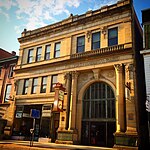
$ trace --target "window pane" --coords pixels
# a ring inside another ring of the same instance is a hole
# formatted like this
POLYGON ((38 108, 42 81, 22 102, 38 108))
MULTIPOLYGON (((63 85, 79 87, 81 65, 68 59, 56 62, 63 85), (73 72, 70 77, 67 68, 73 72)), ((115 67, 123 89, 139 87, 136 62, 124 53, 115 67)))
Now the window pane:
POLYGON ((54 49, 59 50, 60 50, 60 43, 56 43, 56 48, 54 49))
POLYGON ((100 32, 96 32, 98 33, 93 33, 92 36, 92 40, 93 42, 97 42, 100 41, 100 32))
POLYGON ((37 91, 38 82, 38 78, 34 78, 33 81, 32 89, 32 93, 35 94, 37 91))
POLYGON ((29 79, 25 79, 24 84, 23 94, 27 94, 28 90, 29 83, 29 79))
POLYGON ((45 54, 45 60, 49 60, 50 58, 50 48, 51 46, 50 45, 46 45, 45 54))
POLYGON ((51 92, 54 92, 54 86, 57 82, 57 76, 59 75, 54 75, 52 76, 51 85, 51 92))
POLYGON ((60 57, 60 43, 56 43, 55 46, 54 54, 54 58, 60 57))
POLYGON ((118 43, 118 29, 116 28, 112 28, 114 29, 109 29, 108 32, 108 46, 111 46, 119 44, 118 43))
POLYGON ((28 53, 28 63, 29 63, 33 62, 33 49, 30 49, 28 53))
POLYGON ((42 47, 38 47, 37 50, 36 61, 40 61, 41 59, 42 47))
POLYGON ((85 92, 83 99, 83 119, 94 119, 98 118, 100 119, 115 118, 115 99, 113 91, 110 86, 103 82, 97 82, 99 83, 94 83, 91 85, 89 87, 85 92))
POLYGON ((82 52, 84 52, 85 46, 85 36, 81 36, 83 37, 78 37, 77 40, 77 53, 82 52))
POLYGON ((43 77, 42 79, 41 88, 41 93, 46 93, 47 80, 47 77, 43 77))
POLYGON ((5 102, 8 102, 10 98, 11 90, 11 86, 13 85, 8 85, 6 86, 5 97, 5 102))

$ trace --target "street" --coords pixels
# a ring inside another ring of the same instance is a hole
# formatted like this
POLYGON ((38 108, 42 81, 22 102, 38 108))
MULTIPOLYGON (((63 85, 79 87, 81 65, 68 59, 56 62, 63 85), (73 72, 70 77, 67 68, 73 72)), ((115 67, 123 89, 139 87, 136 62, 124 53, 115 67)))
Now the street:
POLYGON ((46 148, 32 147, 24 145, 10 144, 0 144, 0 150, 68 150, 70 149, 62 148, 55 148, 57 149, 53 148, 46 148))

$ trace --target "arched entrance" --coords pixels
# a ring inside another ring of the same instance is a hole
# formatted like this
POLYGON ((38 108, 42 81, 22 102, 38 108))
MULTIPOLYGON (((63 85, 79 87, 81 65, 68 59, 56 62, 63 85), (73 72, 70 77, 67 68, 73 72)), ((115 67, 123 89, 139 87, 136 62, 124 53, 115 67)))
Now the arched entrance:
POLYGON ((83 100, 82 125, 82 132, 81 136, 82 144, 87 145, 91 145, 107 147, 113 147, 114 143, 114 138, 113 134, 116 130, 115 103, 115 98, 114 93, 112 89, 109 85, 104 82, 96 82, 92 84, 85 90, 85 92, 83 96, 83 100))

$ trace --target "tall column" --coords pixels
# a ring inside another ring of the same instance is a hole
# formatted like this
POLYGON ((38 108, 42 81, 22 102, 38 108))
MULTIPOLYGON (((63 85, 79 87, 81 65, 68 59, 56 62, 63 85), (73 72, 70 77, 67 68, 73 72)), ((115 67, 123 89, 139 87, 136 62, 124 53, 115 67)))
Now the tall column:
POLYGON ((67 97, 67 101, 66 114, 66 122, 65 129, 68 130, 69 125, 69 121, 70 109, 70 105, 71 95, 71 91, 72 77, 71 72, 67 72, 69 73, 66 73, 65 77, 66 81, 66 85, 67 97))
POLYGON ((77 105, 77 102, 76 104, 77 100, 77 84, 79 72, 75 71, 73 72, 72 73, 72 102, 71 117, 71 127, 69 127, 73 130, 76 129, 76 111, 77 107, 76 109, 77 105))
POLYGON ((116 94, 117 101, 116 105, 117 103, 116 107, 117 111, 116 110, 117 122, 117 131, 115 132, 125 132, 126 130, 126 110, 125 95, 125 69, 123 64, 116 64, 118 65, 114 65, 116 73, 116 91, 117 89, 116 94))

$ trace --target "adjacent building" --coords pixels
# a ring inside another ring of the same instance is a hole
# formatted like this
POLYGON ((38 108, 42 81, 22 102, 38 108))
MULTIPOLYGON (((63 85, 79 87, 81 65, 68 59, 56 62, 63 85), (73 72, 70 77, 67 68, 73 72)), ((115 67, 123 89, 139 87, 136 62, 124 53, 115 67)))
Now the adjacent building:
POLYGON ((4 134, 10 136, 12 132, 13 124, 14 113, 15 107, 15 92, 14 69, 16 66, 16 62, 17 64, 18 57, 14 51, 11 53, 8 52, 0 48, 0 129, 1 127, 0 132, 1 132, 0 135, 4 134))
POLYGON ((15 77, 17 90, 15 98, 16 100, 16 110, 15 114, 13 135, 20 136, 24 139, 29 139, 30 133, 30 129, 33 128, 33 119, 30 114, 34 108, 40 112, 40 117, 35 119, 35 139, 50 138, 52 142, 61 143, 91 145, 107 147, 114 147, 120 149, 124 146, 130 146, 136 149, 141 143, 139 136, 140 131, 139 122, 141 118, 139 114, 141 99, 145 99, 145 91, 143 79, 144 73, 142 72, 143 66, 140 51, 142 44, 142 30, 133 8, 132 0, 122 0, 110 6, 106 6, 94 11, 89 11, 81 15, 75 15, 71 14, 68 18, 59 22, 44 27, 29 31, 25 29, 22 33, 22 35, 18 40, 20 44, 19 59, 15 71, 16 75, 15 77), (57 96, 56 91, 61 95, 59 98, 62 100, 59 104, 56 99, 57 96), (65 92, 58 92, 59 87, 65 89, 65 92), (53 109, 57 107, 59 109, 53 109))
MULTIPOLYGON (((150 83, 149 85, 150 81, 150 16, 149 18, 150 14, 150 9, 144 9, 146 10, 142 10, 142 23, 144 32, 143 35, 143 50, 141 52, 142 56, 143 54, 144 61, 145 71, 146 91, 147 99, 147 103, 149 103, 149 111, 147 107, 148 113, 147 111, 148 115, 148 120, 150 123, 150 83)), ((149 128, 149 142, 150 140, 150 125, 148 122, 149 128)))

